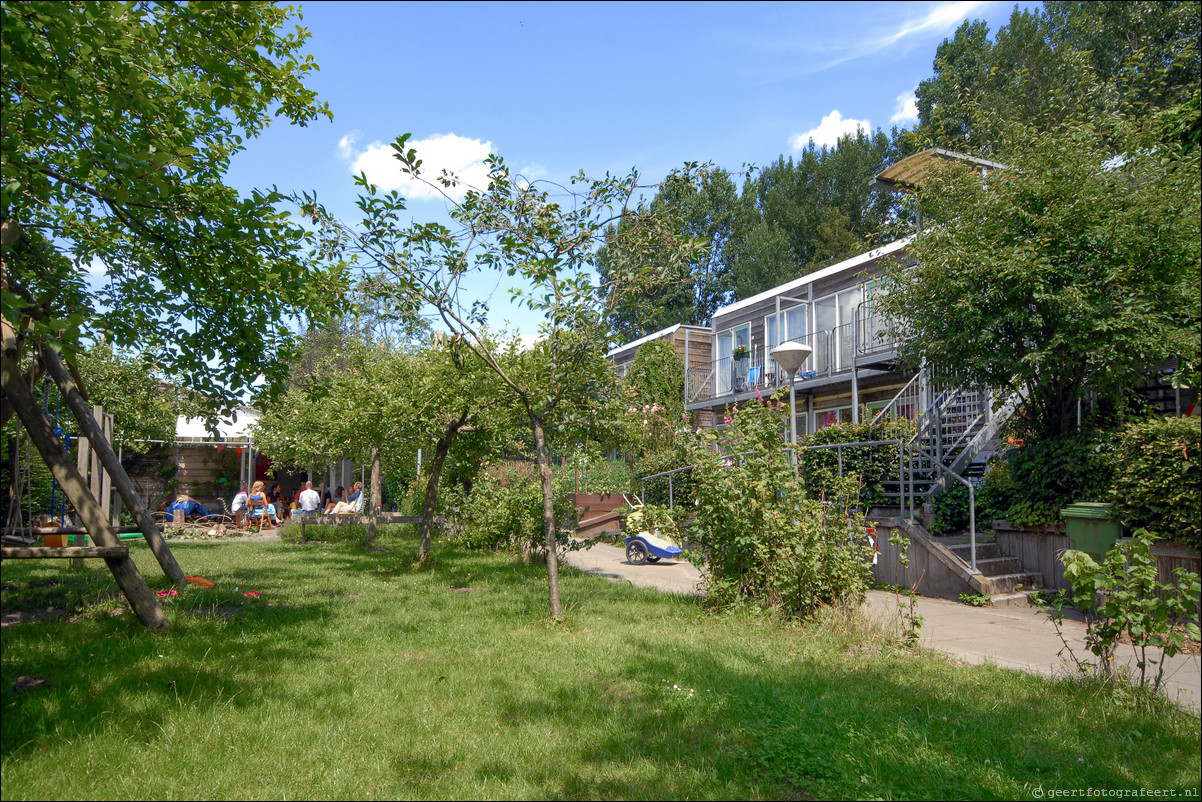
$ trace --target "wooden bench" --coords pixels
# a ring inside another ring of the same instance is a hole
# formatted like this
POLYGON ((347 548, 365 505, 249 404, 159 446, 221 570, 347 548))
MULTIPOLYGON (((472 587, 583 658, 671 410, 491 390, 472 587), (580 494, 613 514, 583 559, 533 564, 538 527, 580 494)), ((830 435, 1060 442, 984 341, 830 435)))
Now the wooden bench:
POLYGON ((104 547, 100 546, 81 547, 0 547, 0 559, 28 559, 103 558, 127 558, 129 554, 129 548, 125 546, 104 547))

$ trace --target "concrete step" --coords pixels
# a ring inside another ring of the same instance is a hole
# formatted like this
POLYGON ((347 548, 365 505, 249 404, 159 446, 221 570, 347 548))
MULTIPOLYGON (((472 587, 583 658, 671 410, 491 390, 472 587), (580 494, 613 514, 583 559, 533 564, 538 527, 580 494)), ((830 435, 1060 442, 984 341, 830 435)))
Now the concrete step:
POLYGON ((978 549, 977 569, 982 573, 988 576, 999 576, 1023 572, 1020 562, 1014 557, 1003 557, 982 558, 978 549))
POLYGON ((1008 574, 994 575, 987 575, 983 577, 984 584, 989 588, 989 594, 992 600, 994 596, 1018 592, 1021 586, 1021 591, 1029 591, 1037 588, 1039 579, 1038 575, 1030 572, 1017 572, 1008 574))
MULTIPOLYGON (((966 542, 957 542, 962 538, 936 538, 941 542, 958 557, 968 563, 971 555, 971 544, 966 542)), ((997 544, 993 542, 983 543, 978 541, 977 548, 977 558, 978 566, 984 560, 1000 559, 1006 557, 1001 552, 997 544)))
POLYGON ((1031 597, 1038 589, 1027 589, 1024 584, 1024 590, 1006 593, 993 594, 990 598, 990 606, 995 608, 1018 607, 1027 607, 1031 606, 1031 597))

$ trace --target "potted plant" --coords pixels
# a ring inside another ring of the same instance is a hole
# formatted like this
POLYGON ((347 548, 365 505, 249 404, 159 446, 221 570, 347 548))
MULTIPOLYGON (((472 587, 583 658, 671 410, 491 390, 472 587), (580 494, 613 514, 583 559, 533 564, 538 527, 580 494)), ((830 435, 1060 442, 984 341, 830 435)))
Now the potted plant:
POLYGON ((749 353, 747 346, 742 345, 735 347, 732 353, 733 359, 738 360, 744 359, 748 357, 749 353))

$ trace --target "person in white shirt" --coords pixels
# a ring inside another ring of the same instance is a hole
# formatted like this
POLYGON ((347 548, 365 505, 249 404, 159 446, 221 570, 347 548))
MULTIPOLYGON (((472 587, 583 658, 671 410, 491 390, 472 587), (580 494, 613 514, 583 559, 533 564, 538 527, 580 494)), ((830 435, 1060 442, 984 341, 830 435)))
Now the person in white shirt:
POLYGON ((302 491, 299 496, 298 503, 301 511, 307 513, 316 511, 320 503, 320 498, 317 492, 313 489, 311 481, 306 481, 302 491))
POLYGON ((358 513, 362 513, 365 505, 366 497, 363 491, 363 487, 362 482, 356 482, 353 488, 353 492, 349 499, 349 502, 353 508, 354 512, 358 513))
POLYGON ((231 503, 230 513, 236 514, 243 510, 246 506, 248 495, 248 489, 247 485, 243 484, 231 503))

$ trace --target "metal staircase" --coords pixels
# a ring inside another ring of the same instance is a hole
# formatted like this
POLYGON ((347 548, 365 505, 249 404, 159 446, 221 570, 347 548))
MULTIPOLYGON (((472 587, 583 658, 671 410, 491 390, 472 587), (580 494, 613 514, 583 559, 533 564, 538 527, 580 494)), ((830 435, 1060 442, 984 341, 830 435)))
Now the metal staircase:
POLYGON ((1001 428, 1021 403, 1022 398, 1016 394, 994 411, 992 393, 980 388, 963 389, 940 379, 930 369, 923 369, 873 418, 872 424, 891 419, 915 421, 904 450, 908 457, 904 462, 900 476, 884 478, 885 495, 898 501, 899 506, 915 506, 946 490, 954 482, 961 481, 984 469, 974 466, 974 458, 995 446, 1001 428))
POLYGON ((991 392, 978 388, 965 389, 940 379, 937 372, 924 368, 873 418, 873 424, 892 419, 913 421, 912 430, 905 443, 903 458, 897 478, 887 477, 882 480, 885 496, 896 499, 904 517, 915 520, 916 510, 955 483, 969 486, 970 524, 967 540, 948 550, 949 559, 961 564, 987 594, 1000 604, 1017 603, 1016 587, 1033 582, 1032 577, 1017 572, 1010 563, 989 551, 993 544, 978 544, 973 488, 980 482, 969 477, 983 473, 983 464, 973 462, 980 453, 996 448, 998 432, 1023 401, 1019 393, 1009 398, 995 410, 991 392))

